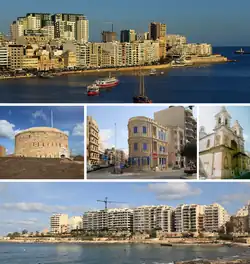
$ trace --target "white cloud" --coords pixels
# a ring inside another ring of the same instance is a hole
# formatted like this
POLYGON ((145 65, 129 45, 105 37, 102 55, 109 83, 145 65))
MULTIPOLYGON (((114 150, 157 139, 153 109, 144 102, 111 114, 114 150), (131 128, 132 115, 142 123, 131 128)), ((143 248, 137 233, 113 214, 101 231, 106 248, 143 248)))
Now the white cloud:
POLYGON ((73 136, 84 136, 84 122, 80 123, 77 123, 74 127, 72 133, 73 136))
POLYGON ((114 135, 114 130, 110 129, 100 129, 99 133, 100 137, 101 144, 103 148, 104 149, 111 148, 113 147, 115 142, 112 142, 111 144, 110 140, 114 135))
POLYGON ((12 220, 0 221, 0 224, 9 225, 15 225, 13 226, 20 225, 30 225, 32 226, 38 222, 38 219, 34 218, 29 218, 31 219, 23 220, 12 220))
POLYGON ((25 212, 40 213, 46 213, 65 212, 82 212, 88 209, 85 208, 87 207, 77 206, 72 206, 66 207, 68 206, 53 205, 49 205, 41 203, 31 202, 33 203, 18 202, 20 203, 6 203, 0 204, 0 208, 1 210, 10 211, 14 210, 15 211, 25 212))
POLYGON ((38 110, 33 113, 32 112, 32 116, 34 119, 38 119, 39 118, 45 121, 49 120, 48 119, 46 115, 43 111, 42 109, 40 110, 38 110))
POLYGON ((19 130, 14 130, 15 126, 15 125, 11 123, 6 120, 0 120, 0 138, 3 137, 1 138, 6 138, 13 139, 15 135, 19 130))
POLYGON ((215 126, 215 115, 220 111, 221 107, 222 106, 200 106, 199 109, 199 125, 200 127, 203 126, 205 127, 205 132, 208 133, 212 133, 215 126))
POLYGON ((187 197, 200 195, 202 191, 200 189, 192 187, 190 184, 184 182, 180 183, 179 183, 173 182, 175 183, 149 183, 147 189, 151 192, 152 192, 156 195, 156 199, 159 200, 180 200, 187 197))
POLYGON ((250 200, 250 196, 249 193, 236 193, 228 195, 223 195, 219 200, 218 202, 224 205, 227 205, 233 203, 231 202, 236 202, 240 201, 242 203, 246 203, 250 200))

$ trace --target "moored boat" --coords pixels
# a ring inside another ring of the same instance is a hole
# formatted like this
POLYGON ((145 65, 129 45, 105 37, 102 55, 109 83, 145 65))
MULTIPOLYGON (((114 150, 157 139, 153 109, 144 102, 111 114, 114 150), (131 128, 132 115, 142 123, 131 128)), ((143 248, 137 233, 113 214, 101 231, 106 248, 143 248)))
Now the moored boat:
POLYGON ((87 95, 90 96, 94 96, 99 95, 99 87, 95 84, 91 84, 93 85, 89 85, 87 88, 87 95))
POLYGON ((155 76, 157 73, 156 69, 151 69, 149 75, 151 76, 155 76))
POLYGON ((95 81, 95 84, 100 88, 111 88, 117 86, 119 84, 119 80, 115 77, 111 77, 111 75, 108 76, 110 77, 98 80, 95 81))
POLYGON ((54 75, 50 74, 42 74, 39 76, 40 78, 49 79, 54 78, 54 75))
POLYGON ((242 49, 242 48, 239 50, 237 50, 233 53, 238 54, 243 54, 241 55, 246 54, 250 54, 249 50, 248 52, 242 49))

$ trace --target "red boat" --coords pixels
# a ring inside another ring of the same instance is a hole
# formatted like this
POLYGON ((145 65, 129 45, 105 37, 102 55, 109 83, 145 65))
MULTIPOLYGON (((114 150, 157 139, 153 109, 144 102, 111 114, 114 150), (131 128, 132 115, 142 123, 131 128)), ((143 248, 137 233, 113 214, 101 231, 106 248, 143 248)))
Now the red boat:
POLYGON ((99 95, 99 87, 95 84, 93 84, 87 87, 87 95, 90 96, 94 96, 99 95))
POLYGON ((111 88, 117 86, 119 84, 119 80, 114 77, 109 77, 111 78, 107 78, 95 81, 95 84, 100 88, 111 88))

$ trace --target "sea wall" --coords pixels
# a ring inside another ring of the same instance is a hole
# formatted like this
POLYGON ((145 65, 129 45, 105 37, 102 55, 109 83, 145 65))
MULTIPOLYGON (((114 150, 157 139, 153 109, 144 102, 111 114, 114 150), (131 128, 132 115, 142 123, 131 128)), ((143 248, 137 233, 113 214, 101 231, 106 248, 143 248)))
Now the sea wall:
POLYGON ((201 57, 193 56, 191 57, 191 61, 196 64, 207 63, 221 63, 229 61, 227 60, 229 59, 225 57, 220 55, 211 55, 213 56, 205 57, 201 57))

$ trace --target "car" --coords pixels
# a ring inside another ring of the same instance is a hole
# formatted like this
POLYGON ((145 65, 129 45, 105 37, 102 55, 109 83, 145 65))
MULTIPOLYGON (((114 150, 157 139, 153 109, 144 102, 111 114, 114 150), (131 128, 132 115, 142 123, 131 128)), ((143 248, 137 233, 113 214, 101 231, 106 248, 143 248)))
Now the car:
POLYGON ((92 165, 93 170, 96 170, 100 169, 100 165, 92 165))

